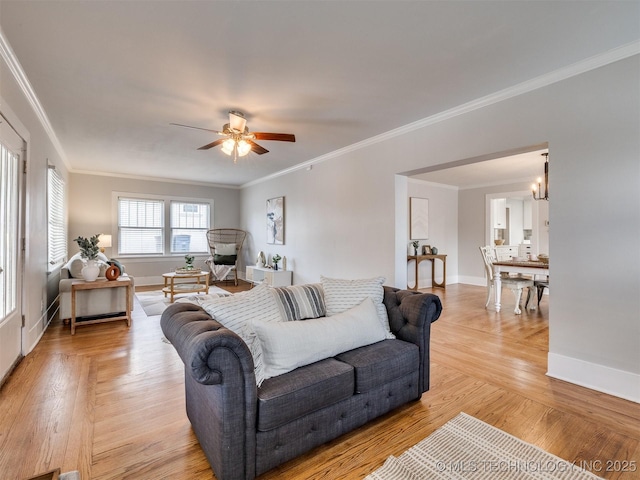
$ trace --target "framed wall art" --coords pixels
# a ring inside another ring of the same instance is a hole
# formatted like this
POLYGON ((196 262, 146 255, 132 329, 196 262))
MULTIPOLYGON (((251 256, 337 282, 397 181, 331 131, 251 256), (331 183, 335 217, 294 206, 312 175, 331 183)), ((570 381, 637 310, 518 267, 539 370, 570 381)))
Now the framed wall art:
POLYGON ((267 234, 267 244, 284 245, 284 197, 275 197, 277 198, 268 199, 266 206, 267 234))
POLYGON ((410 239, 415 240, 428 239, 428 199, 415 197, 410 197, 410 239))

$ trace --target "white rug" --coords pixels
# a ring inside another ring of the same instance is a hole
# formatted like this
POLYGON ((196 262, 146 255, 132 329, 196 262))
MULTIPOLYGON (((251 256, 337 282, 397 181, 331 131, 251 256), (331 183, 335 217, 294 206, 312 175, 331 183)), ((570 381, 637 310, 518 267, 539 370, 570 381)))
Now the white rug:
POLYGON ((592 480, 600 478, 583 469, 464 413, 460 414, 398 457, 390 456, 378 470, 367 476, 365 480, 411 480, 434 479, 472 479, 477 480, 492 479, 533 479, 592 480))
MULTIPOLYGON (((154 291, 142 292, 134 293, 142 308, 147 316, 161 315, 164 310, 171 304, 169 294, 166 298, 163 292, 159 290, 154 291)), ((202 293, 184 293, 174 295, 174 302, 180 299, 195 297, 203 298, 206 295, 202 293)), ((224 295, 230 295, 230 293, 223 289, 215 286, 210 286, 208 294, 217 296, 224 295)))

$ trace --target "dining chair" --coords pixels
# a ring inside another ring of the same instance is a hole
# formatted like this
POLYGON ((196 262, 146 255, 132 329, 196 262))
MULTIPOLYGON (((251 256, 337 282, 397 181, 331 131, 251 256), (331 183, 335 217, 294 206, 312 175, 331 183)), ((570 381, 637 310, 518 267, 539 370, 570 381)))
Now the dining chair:
MULTIPOLYGON (((522 297, 522 292, 524 288, 529 288, 527 299, 529 298, 531 292, 534 288, 534 283, 533 279, 522 275, 514 276, 503 274, 500 279, 502 287, 508 287, 514 294, 516 300, 514 314, 521 314, 520 304, 522 297)), ((493 263, 497 261, 494 247, 490 246, 479 246, 485 266, 485 271, 487 279, 487 297, 485 307, 486 309, 490 303, 492 291, 494 293, 495 283, 493 268, 493 263)))
POLYGON ((545 288, 549 289, 549 277, 544 275, 544 279, 538 279, 540 280, 534 278, 534 288, 529 290, 525 304, 525 309, 528 308, 529 303, 531 300, 532 295, 534 291, 537 293, 537 303, 536 307, 530 307, 531 310, 535 310, 539 305, 541 300, 544 293, 545 288))

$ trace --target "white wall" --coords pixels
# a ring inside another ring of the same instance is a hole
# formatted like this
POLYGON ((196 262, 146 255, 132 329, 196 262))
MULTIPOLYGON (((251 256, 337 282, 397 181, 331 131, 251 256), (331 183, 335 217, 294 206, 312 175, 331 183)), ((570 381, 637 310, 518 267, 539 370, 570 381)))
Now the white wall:
POLYGON ((10 121, 23 139, 27 140, 27 169, 25 186, 26 194, 24 209, 26 248, 23 278, 23 285, 29 288, 22 288, 22 300, 25 323, 22 334, 23 340, 23 355, 31 351, 45 330, 51 317, 47 313, 47 291, 50 286, 56 287, 59 279, 57 272, 47 274, 47 163, 54 164, 63 177, 67 178, 67 171, 63 162, 48 136, 21 88, 16 82, 4 60, 0 56, 0 110, 10 121))
MULTIPOLYGON (((125 192, 143 194, 212 199, 214 211, 214 227, 239 228, 240 218, 239 189, 145 180, 73 173, 70 175, 69 190, 69 256, 79 251, 78 244, 72 240, 80 236, 87 237, 97 233, 110 233, 117 237, 117 226, 113 214, 112 192, 125 192)), ((119 258, 125 266, 127 273, 134 277, 136 285, 155 285, 162 284, 162 273, 168 272, 184 264, 184 254, 142 258, 132 258, 118 257, 117 253, 108 247, 105 252, 106 256, 119 258)), ((196 259, 196 266, 204 267, 204 261, 210 255, 198 255, 196 259)))
MULTIPOLYGON (((458 283, 457 275, 458 263, 458 190, 454 188, 449 188, 414 179, 410 179, 408 183, 408 197, 428 198, 429 202, 429 239, 420 241, 421 245, 428 245, 438 248, 438 254, 446 254, 447 284, 458 283)), ((431 287, 431 261, 422 261, 419 265, 419 288, 431 287)), ((415 264, 412 260, 409 265, 408 272, 408 285, 413 287, 415 283, 415 264)), ((441 261, 435 261, 436 281, 440 282, 442 278, 442 265, 441 261)))
MULTIPOLYGON (((406 268, 406 244, 395 230, 406 232, 406 218, 395 218, 397 198, 395 174, 469 158, 548 142, 553 161, 550 185, 550 248, 553 294, 550 304, 549 375, 640 401, 640 257, 636 243, 640 235, 639 114, 639 56, 634 56, 525 94, 519 95, 468 113, 463 113, 405 134, 315 165, 312 171, 299 171, 242 189, 242 224, 256 234, 253 247, 294 258, 296 283, 317 280, 320 274, 348 277, 383 275, 401 285, 403 279, 395 273, 406 268), (262 235, 265 199, 281 195, 287 196, 286 246, 267 249, 262 235), (606 265, 594 260, 593 252, 607 250, 606 265)), ((473 230, 478 239, 465 238, 462 225, 466 220, 484 225, 484 202, 477 206, 477 215, 459 219, 459 272, 466 271, 468 262, 476 262, 481 270, 480 256, 467 246, 484 244, 484 226, 473 230)), ((462 212, 464 192, 459 204, 462 212)))

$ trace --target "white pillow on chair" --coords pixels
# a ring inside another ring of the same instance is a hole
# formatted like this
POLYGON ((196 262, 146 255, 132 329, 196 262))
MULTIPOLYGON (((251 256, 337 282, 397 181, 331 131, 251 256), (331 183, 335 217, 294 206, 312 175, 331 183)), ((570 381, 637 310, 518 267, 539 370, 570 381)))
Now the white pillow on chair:
POLYGON ((214 247, 214 252, 215 254, 227 256, 228 255, 235 255, 237 254, 237 250, 235 242, 230 244, 215 244, 214 247))

